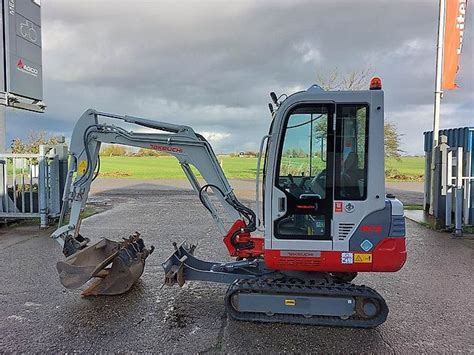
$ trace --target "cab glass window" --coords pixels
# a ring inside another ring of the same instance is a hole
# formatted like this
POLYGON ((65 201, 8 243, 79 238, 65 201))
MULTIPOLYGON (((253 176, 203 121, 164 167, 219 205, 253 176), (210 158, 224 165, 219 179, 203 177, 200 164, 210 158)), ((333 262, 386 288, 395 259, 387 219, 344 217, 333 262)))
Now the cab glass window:
POLYGON ((287 213, 275 222, 275 237, 279 239, 286 239, 323 240, 330 239, 330 215, 332 195, 331 185, 332 181, 330 172, 332 165, 331 159, 328 159, 328 150, 331 157, 333 143, 331 125, 334 110, 334 106, 329 104, 317 104, 299 107, 290 112, 286 121, 280 155, 276 186, 286 193, 286 201, 287 213), (328 126, 331 132, 328 135, 328 126), (331 143, 327 144, 329 138, 331 143))
POLYGON ((308 108, 300 108, 293 111, 288 118, 280 160, 278 186, 282 189, 298 199, 302 199, 310 197, 314 197, 325 200, 326 194, 327 143, 327 136, 328 108, 325 106, 316 106, 308 108))
POLYGON ((348 104, 346 105, 337 105, 336 120, 336 147, 335 151, 336 155, 335 168, 335 199, 344 200, 365 200, 367 193, 367 170, 368 136, 368 106, 364 104, 348 104))

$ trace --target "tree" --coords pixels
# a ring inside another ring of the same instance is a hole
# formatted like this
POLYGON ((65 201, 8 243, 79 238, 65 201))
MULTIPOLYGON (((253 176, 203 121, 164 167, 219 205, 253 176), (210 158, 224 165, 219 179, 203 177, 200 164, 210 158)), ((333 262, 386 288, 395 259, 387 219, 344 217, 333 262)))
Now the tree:
POLYGON ((23 154, 39 154, 39 145, 54 145, 59 143, 59 138, 54 136, 49 136, 46 132, 42 131, 30 131, 30 132, 26 140, 23 140, 17 137, 12 141, 11 146, 12 153, 23 154))
POLYGON ((136 154, 135 155, 135 156, 142 157, 152 157, 165 156, 169 155, 168 153, 151 149, 145 148, 140 148, 136 154))
POLYGON ((397 128, 394 124, 390 122, 386 122, 384 126, 384 137, 385 153, 385 157, 399 158, 404 151, 400 149, 401 144, 400 140, 402 135, 398 132, 397 128))
MULTIPOLYGON (((345 75, 341 74, 336 67, 331 73, 324 75, 326 74, 317 73, 317 84, 325 90, 363 90, 368 88, 370 78, 374 75, 374 71, 370 68, 354 70, 345 75)), ((393 123, 385 122, 384 127, 384 135, 385 157, 392 157, 399 158, 402 153, 400 140, 402 136, 398 131, 397 127, 393 123)), ((326 132, 326 122, 321 121, 315 126, 315 130, 318 131, 326 132)))
POLYGON ((100 150, 100 155, 105 156, 126 156, 128 152, 128 150, 122 145, 110 144, 108 144, 100 150))
POLYGON ((369 87, 369 82, 370 78, 374 75, 374 71, 370 68, 367 68, 359 70, 354 70, 344 75, 340 73, 338 69, 334 68, 332 72, 328 74, 317 73, 317 84, 322 88, 329 91, 342 90, 361 90, 365 89, 369 87))

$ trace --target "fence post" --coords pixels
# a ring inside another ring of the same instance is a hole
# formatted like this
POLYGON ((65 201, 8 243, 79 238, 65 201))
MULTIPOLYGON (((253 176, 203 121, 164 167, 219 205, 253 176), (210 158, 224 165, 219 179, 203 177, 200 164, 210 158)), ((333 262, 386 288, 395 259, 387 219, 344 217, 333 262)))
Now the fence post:
POLYGON ((453 189, 452 180, 452 154, 453 154, 452 150, 448 150, 447 154, 446 177, 446 210, 445 223, 446 227, 450 227, 452 223, 452 210, 453 192, 452 194, 453 189))
POLYGON ((8 212, 5 205, 4 204, 5 199, 5 195, 7 195, 7 192, 4 187, 5 186, 4 179, 6 179, 6 177, 4 174, 4 169, 6 162, 6 160, 2 159, 0 159, 0 212, 8 212))
POLYGON ((40 224, 40 228, 47 228, 48 217, 47 210, 48 206, 47 199, 47 188, 46 163, 47 165, 45 154, 45 146, 41 145, 39 148, 39 156, 38 160, 39 170, 38 189, 39 197, 40 224))
POLYGON ((455 194, 455 236, 462 236, 462 225, 463 203, 463 190, 462 192, 463 184, 463 148, 458 146, 456 153, 456 180, 455 189, 456 187, 455 194))
POLYGON ((55 155, 49 159, 49 189, 48 210, 50 214, 55 217, 59 214, 60 210, 60 193, 59 170, 59 160, 57 155, 55 155))
POLYGON ((466 151, 468 152, 464 152, 463 163, 464 161, 463 184, 464 199, 463 214, 463 219, 464 225, 474 224, 474 220, 471 220, 470 212, 471 204, 471 183, 473 182, 471 173, 472 165, 471 156, 472 152, 466 151))
POLYGON ((425 170, 424 177, 425 175, 424 184, 424 194, 423 209, 427 212, 429 211, 430 195, 431 171, 431 152, 425 152, 425 170))
POLYGON ((437 228, 441 228, 445 226, 446 206, 446 185, 447 179, 446 175, 447 171, 446 170, 447 152, 449 147, 447 144, 447 136, 440 136, 439 143, 435 148, 435 152, 433 155, 435 169, 430 172, 434 175, 430 182, 434 184, 434 188, 430 188, 430 193, 434 193, 434 196, 430 198, 434 206, 430 206, 430 211, 433 211, 433 215, 436 221, 437 228))

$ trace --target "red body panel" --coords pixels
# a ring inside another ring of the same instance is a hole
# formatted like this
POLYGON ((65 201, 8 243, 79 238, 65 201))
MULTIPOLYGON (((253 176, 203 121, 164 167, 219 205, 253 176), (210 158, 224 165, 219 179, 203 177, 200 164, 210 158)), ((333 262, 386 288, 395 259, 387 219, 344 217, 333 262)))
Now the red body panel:
POLYGON ((240 231, 246 227, 246 223, 242 220, 237 220, 231 227, 225 236, 223 240, 229 252, 230 256, 240 257, 244 258, 251 257, 258 257, 263 255, 264 241, 264 237, 256 237, 252 236, 248 233, 240 232, 236 238, 236 242, 240 243, 253 242, 253 249, 245 249, 237 250, 232 241, 232 237, 235 233, 240 231))
POLYGON ((264 255, 265 263, 268 268, 278 270, 320 271, 321 272, 394 272, 400 270, 406 261, 406 253, 405 238, 398 237, 396 238, 386 238, 376 246, 373 252, 369 253, 361 252, 351 252, 353 260, 352 263, 342 264, 342 255, 345 252, 335 251, 321 251, 319 256, 314 256, 315 252, 293 251, 292 252, 284 251, 282 256, 282 251, 278 250, 265 250, 264 255), (364 260, 364 262, 357 260, 364 260))
POLYGON ((384 239, 376 245, 375 249, 371 252, 361 252, 321 251, 298 251, 264 250, 264 238, 259 236, 255 237, 242 231, 247 226, 243 220, 237 220, 232 226, 224 238, 224 242, 231 256, 244 258, 264 256, 265 265, 270 269, 278 270, 316 271, 323 272, 394 272, 400 270, 403 266, 406 260, 406 246, 404 237, 389 237, 384 239), (253 242, 253 249, 237 249, 232 242, 232 236, 238 232, 234 242, 241 243, 253 242), (343 257, 349 257, 344 264, 343 257))
POLYGON ((373 264, 373 271, 380 271, 391 272, 400 270, 406 262, 407 255, 406 251, 405 238, 387 238, 380 242, 375 249, 376 255, 374 255, 373 264))

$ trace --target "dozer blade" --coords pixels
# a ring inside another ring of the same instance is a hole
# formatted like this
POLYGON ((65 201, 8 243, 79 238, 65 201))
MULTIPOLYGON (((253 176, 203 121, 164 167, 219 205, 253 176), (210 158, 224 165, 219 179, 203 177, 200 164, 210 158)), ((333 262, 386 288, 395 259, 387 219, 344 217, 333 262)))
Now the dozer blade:
POLYGON ((82 293, 84 296, 101 295, 117 295, 128 291, 143 273, 146 258, 153 252, 154 248, 146 249, 143 240, 139 236, 141 235, 137 232, 121 242, 116 242, 104 238, 95 244, 87 247, 68 257, 65 261, 61 261, 57 263, 57 268, 61 283, 67 288, 79 288, 92 278, 96 277, 100 279, 82 293), (110 268, 107 267, 112 264, 110 268))

